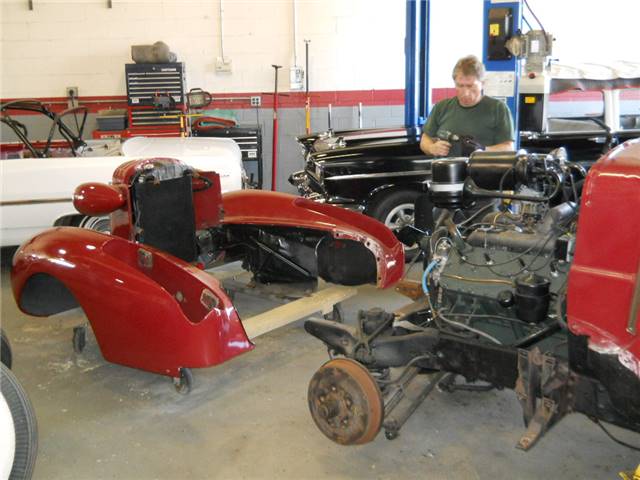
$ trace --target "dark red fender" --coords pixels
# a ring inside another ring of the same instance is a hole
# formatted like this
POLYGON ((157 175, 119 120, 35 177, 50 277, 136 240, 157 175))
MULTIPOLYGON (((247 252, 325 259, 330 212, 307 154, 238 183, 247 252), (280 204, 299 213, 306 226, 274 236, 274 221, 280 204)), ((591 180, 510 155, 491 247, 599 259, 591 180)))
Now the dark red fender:
POLYGON ((625 366, 640 376, 640 284, 640 138, 626 143, 614 149, 601 159, 591 168, 583 189, 574 260, 569 275, 567 314, 569 327, 574 334, 589 336, 589 347, 601 353, 615 354, 625 366))
POLYGON ((311 229, 329 232, 336 238, 346 239, 359 241, 373 253, 376 259, 378 275, 377 284, 381 289, 392 285, 402 277, 404 269, 404 253, 402 245, 388 228, 378 221, 364 215, 341 208, 314 202, 303 198, 283 193, 254 190, 244 190, 224 194, 222 198, 224 211, 223 224, 247 224, 285 226, 311 229))
POLYGON ((78 228, 57 228, 43 232, 24 245, 16 252, 12 274, 12 289, 20 307, 25 282, 33 275, 39 273, 48 274, 63 282, 83 309, 92 327, 104 358, 111 362, 175 377, 179 375, 179 367, 204 367, 219 364, 254 347, 246 335, 235 308, 214 277, 176 258, 145 245, 136 244, 124 239, 78 228), (146 258, 152 256, 153 266, 149 268, 141 265, 140 256, 146 258))

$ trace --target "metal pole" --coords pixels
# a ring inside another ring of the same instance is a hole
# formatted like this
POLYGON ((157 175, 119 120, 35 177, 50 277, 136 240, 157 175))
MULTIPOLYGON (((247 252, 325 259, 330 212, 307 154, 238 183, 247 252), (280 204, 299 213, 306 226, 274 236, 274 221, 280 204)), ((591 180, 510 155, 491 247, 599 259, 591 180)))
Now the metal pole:
POLYGON ((311 133, 311 119, 310 115, 311 109, 311 101, 309 91, 309 46, 310 40, 304 40, 305 44, 305 62, 306 92, 305 115, 305 121, 306 133, 309 134, 311 133))
POLYGON ((273 135, 272 146, 273 144, 272 153, 272 175, 271 190, 276 191, 277 156, 278 138, 278 118, 277 114, 278 110, 278 69, 283 67, 279 65, 272 65, 275 71, 274 103, 273 110, 273 135))

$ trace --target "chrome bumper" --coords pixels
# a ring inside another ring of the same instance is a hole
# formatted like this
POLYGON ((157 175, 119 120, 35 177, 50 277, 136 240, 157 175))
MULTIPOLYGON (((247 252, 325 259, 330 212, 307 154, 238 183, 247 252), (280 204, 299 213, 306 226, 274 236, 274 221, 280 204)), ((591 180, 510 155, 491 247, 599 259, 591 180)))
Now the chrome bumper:
POLYGON ((303 170, 292 173, 288 179, 289 183, 296 187, 299 193, 303 196, 307 197, 314 193, 310 186, 308 174, 303 170))
POLYGON ((357 202, 353 199, 331 196, 327 195, 323 192, 317 192, 312 189, 308 174, 305 170, 292 173, 288 179, 289 183, 296 187, 300 195, 306 198, 320 203, 324 203, 342 207, 361 212, 365 210, 365 205, 357 202))

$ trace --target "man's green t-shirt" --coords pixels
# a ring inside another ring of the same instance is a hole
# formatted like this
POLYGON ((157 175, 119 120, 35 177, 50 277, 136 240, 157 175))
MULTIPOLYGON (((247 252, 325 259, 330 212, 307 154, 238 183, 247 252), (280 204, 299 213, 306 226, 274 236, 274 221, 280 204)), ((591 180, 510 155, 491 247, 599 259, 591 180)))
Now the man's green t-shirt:
POLYGON ((464 107, 460 105, 456 97, 440 101, 433 108, 423 128, 423 132, 434 140, 440 132, 446 131, 459 135, 470 135, 478 142, 485 146, 493 145, 508 141, 513 141, 514 137, 513 125, 509 109, 502 101, 484 95, 479 103, 471 107, 464 107))

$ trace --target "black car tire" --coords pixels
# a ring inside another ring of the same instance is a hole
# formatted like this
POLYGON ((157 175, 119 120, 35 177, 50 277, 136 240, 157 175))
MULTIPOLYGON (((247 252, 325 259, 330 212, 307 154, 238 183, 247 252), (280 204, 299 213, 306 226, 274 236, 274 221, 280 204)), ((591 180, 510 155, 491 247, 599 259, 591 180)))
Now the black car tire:
MULTIPOLYGON (((368 212, 369 215, 383 223, 394 232, 407 225, 414 225, 415 215, 415 201, 422 193, 415 190, 396 190, 391 192, 378 194, 371 207, 368 212), (397 217, 410 215, 411 221, 397 217)), ((418 252, 418 247, 405 247, 405 260, 411 260, 418 252)))
POLYGON ((4 364, 0 364, 1 373, 0 380, 0 388, 2 395, 8 406, 13 420, 15 435, 15 450, 12 468, 9 479, 31 479, 33 472, 37 454, 38 444, 37 423, 33 407, 25 391, 13 374, 4 364))
POLYGON ((12 366, 12 353, 10 344, 8 338, 5 333, 4 330, 0 329, 0 361, 10 369, 12 366))
POLYGON ((381 193, 375 198, 369 211, 369 215, 384 223, 393 230, 391 223, 398 223, 392 222, 393 218, 389 219, 389 215, 396 209, 404 205, 409 209, 413 218, 415 207, 415 201, 420 196, 420 192, 409 190, 397 190, 387 193, 381 193))
POLYGON ((70 226, 83 228, 100 232, 101 233, 110 233, 110 216, 95 216, 73 215, 67 215, 57 220, 54 224, 54 226, 70 226))
POLYGON ((87 229, 96 231, 102 233, 110 233, 111 225, 109 216, 84 216, 81 220, 78 226, 87 229))

